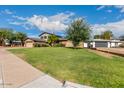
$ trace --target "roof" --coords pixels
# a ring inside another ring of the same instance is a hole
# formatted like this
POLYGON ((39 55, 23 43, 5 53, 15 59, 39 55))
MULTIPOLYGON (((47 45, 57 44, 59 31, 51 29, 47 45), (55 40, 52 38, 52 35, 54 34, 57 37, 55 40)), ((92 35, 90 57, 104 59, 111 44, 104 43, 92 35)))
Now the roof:
POLYGON ((26 40, 28 39, 32 40, 36 42, 45 42, 39 38, 28 37, 26 40))
POLYGON ((44 35, 42 34, 47 34, 54 35, 58 37, 62 37, 60 36, 52 33, 46 32, 41 33, 39 36, 44 35))
POLYGON ((108 40, 100 39, 94 39, 90 41, 110 41, 112 40, 108 40))
POLYGON ((101 41, 105 42, 103 41, 108 42, 122 42, 120 43, 124 42, 124 41, 117 40, 111 39, 113 40, 109 40, 99 39, 94 39, 90 41, 101 41))

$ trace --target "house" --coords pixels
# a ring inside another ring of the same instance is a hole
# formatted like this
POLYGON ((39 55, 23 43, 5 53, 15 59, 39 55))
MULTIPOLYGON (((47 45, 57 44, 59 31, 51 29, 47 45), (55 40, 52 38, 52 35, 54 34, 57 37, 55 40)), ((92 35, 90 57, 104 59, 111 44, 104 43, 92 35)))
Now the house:
POLYGON ((119 47, 120 44, 124 43, 124 41, 116 40, 107 40, 99 39, 95 39, 91 41, 88 42, 90 43, 87 43, 88 47, 94 48, 99 47, 103 47, 112 48, 119 47))
MULTIPOLYGON (((27 38, 25 41, 25 47, 34 47, 35 44, 42 44, 40 45, 44 44, 48 44, 48 41, 47 43, 49 36, 50 35, 54 35, 58 37, 58 41, 55 43, 60 44, 61 44, 65 46, 66 47, 73 47, 73 45, 72 41, 66 39, 61 36, 53 34, 53 33, 44 32, 40 34, 39 37, 40 38, 27 38)), ((76 47, 82 48, 83 47, 87 48, 88 46, 87 42, 80 42, 78 46, 76 47)))
POLYGON ((53 33, 44 32, 39 35, 40 39, 47 42, 49 37, 49 35, 54 35, 58 37, 59 38, 63 38, 61 36, 53 34, 53 33))
POLYGON ((47 43, 39 38, 27 38, 25 41, 25 47, 34 47, 35 44, 40 44, 41 45, 47 43))
POLYGON ((50 35, 56 35, 54 36, 58 37, 58 41, 55 43, 62 44, 65 46, 68 40, 64 38, 63 37, 52 33, 44 32, 39 35, 39 36, 41 40, 46 42, 47 43, 49 36, 50 35))
MULTIPOLYGON (((61 36, 53 34, 53 33, 44 32, 40 34, 39 37, 40 38, 27 38, 25 41, 25 46, 28 47, 34 47, 35 44, 40 44, 40 45, 44 44, 48 44, 48 41, 47 43, 49 36, 50 35, 54 35, 58 37, 58 41, 56 41, 56 44, 62 44, 66 47, 73 47, 73 45, 72 41, 66 39, 61 36)), ((119 47, 120 44, 124 43, 124 41, 116 40, 108 40, 98 39, 95 39, 87 41, 83 42, 80 42, 78 46, 77 47, 81 48, 85 47, 83 48, 90 48, 105 47, 109 48, 114 47, 119 47)))

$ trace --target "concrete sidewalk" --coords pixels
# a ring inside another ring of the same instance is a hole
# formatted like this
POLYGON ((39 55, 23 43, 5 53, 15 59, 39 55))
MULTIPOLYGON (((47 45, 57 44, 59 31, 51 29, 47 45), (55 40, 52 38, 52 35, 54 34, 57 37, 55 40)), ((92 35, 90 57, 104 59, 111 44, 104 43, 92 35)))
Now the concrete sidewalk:
POLYGON ((1 78, 0 80, 2 80, 0 83, 3 82, 4 82, 3 88, 4 87, 18 87, 33 80, 38 77, 44 74, 38 70, 34 68, 30 65, 24 61, 12 54, 7 51, 3 48, 0 48, 0 61, 1 69, 0 73, 1 71, 0 75, 1 73, 0 77, 3 77, 3 80, 1 78))

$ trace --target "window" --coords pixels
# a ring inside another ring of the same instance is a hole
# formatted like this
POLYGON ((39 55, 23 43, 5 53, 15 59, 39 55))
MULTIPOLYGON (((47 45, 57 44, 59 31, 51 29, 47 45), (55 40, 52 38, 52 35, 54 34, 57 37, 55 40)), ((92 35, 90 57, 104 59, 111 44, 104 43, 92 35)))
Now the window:
POLYGON ((44 39, 47 39, 47 36, 44 36, 44 39))

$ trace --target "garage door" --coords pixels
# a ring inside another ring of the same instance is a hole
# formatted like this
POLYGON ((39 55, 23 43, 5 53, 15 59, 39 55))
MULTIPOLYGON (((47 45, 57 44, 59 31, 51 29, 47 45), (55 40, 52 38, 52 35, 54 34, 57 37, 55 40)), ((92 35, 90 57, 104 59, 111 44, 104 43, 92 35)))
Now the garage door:
POLYGON ((97 42, 95 42, 95 47, 108 47, 108 42, 107 42, 103 41, 105 42, 101 41, 103 42, 99 41, 97 42))
POLYGON ((26 43, 26 47, 33 47, 33 43, 26 43))

